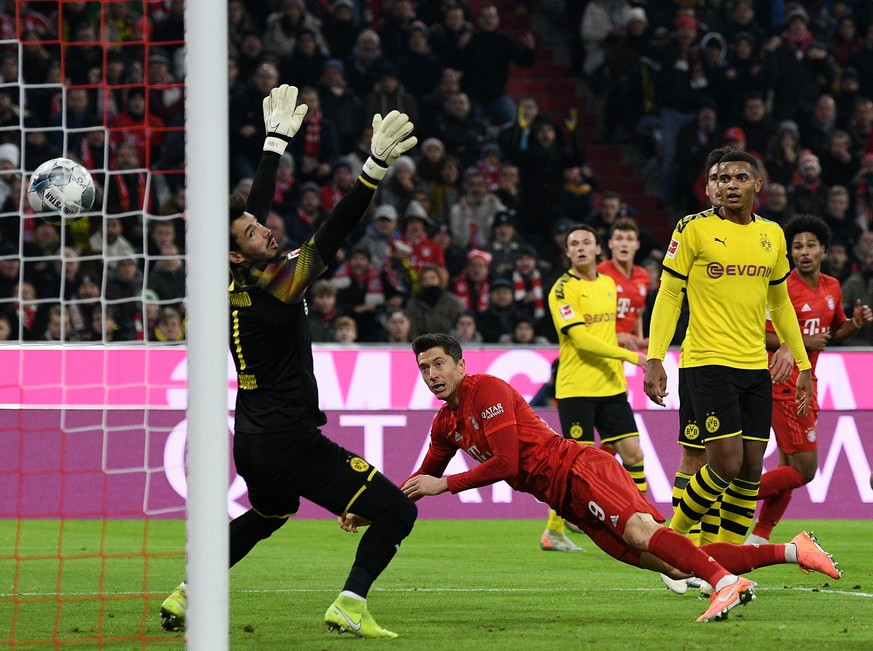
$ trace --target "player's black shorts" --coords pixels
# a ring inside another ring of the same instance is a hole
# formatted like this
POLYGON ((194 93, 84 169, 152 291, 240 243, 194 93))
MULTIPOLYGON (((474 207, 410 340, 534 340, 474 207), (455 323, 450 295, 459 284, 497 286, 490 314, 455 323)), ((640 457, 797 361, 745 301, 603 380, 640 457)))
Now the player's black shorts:
POLYGON ((381 508, 379 502, 402 495, 397 487, 360 456, 346 450, 321 434, 317 428, 295 432, 252 435, 237 433, 234 438, 233 453, 236 469, 246 482, 250 504, 261 515, 279 517, 290 516, 298 511, 301 496, 337 515, 352 511, 369 519, 381 508))
POLYGON ((625 392, 614 396, 602 397, 573 397, 558 399, 558 412, 564 437, 585 444, 594 444, 594 428, 596 427, 602 443, 611 443, 632 436, 638 436, 638 429, 625 392))
POLYGON ((690 448, 705 450, 706 430, 699 427, 698 423, 695 417, 687 380, 685 376, 686 369, 680 368, 678 372, 679 419, 679 427, 678 444, 690 448))
POLYGON ((696 419, 708 441, 734 435, 741 431, 743 439, 769 441, 772 412, 772 385, 768 369, 756 370, 739 369, 718 365, 685 368, 685 379, 696 419))

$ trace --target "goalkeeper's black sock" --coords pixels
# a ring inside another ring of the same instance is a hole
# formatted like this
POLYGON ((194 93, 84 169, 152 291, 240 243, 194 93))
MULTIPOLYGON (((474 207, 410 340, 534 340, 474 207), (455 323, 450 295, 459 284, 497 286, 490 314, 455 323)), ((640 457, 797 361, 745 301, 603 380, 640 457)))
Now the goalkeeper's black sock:
POLYGON ((269 537, 283 525, 287 522, 287 518, 265 518, 251 509, 229 523, 229 537, 230 541, 229 548, 229 567, 233 567, 238 561, 245 557, 258 542, 269 537))

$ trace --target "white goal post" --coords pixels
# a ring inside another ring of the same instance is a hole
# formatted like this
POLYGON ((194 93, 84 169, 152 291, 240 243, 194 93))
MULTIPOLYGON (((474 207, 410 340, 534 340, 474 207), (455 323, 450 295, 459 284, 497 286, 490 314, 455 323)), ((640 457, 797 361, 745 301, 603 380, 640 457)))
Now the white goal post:
POLYGON ((188 472, 187 531, 187 647, 193 651, 223 651, 229 648, 227 489, 228 485, 227 404, 227 242, 228 152, 228 48, 226 8, 210 0, 187 0, 185 9, 187 226, 188 266, 187 284, 189 381, 187 466, 188 472))

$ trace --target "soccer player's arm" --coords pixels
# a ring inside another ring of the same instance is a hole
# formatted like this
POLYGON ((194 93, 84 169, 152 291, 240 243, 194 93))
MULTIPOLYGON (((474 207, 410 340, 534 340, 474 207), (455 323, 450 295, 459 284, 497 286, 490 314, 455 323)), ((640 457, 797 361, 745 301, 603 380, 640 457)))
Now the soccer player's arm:
POLYGON ((490 485, 503 480, 510 480, 518 474, 519 458, 519 441, 518 426, 514 410, 516 392, 504 381, 495 378, 484 381, 473 401, 473 409, 478 415, 497 405, 502 405, 502 412, 490 418, 481 420, 480 424, 486 436, 492 455, 472 469, 448 477, 448 489, 453 494, 470 489, 490 485))
POLYGON ((665 358, 667 349, 674 335, 681 309, 686 282, 686 278, 664 266, 658 291, 653 308, 650 322, 649 333, 648 359, 662 360, 665 358))
POLYGON ((683 221, 674 231, 664 259, 659 285, 652 312, 649 329, 649 344, 647 354, 647 359, 663 361, 669 345, 673 338, 680 314, 688 277, 695 259, 694 232, 691 222, 687 223, 683 221))
POLYGON ((811 366, 804 343, 794 308, 789 296, 786 282, 789 271, 788 261, 785 252, 784 236, 781 240, 782 252, 778 257, 778 261, 769 284, 767 296, 767 306, 772 324, 780 341, 786 343, 800 371, 809 370, 811 366))
POLYGON ((550 293, 549 304, 555 326, 559 331, 568 336, 576 349, 600 357, 624 360, 639 365, 641 358, 640 353, 604 341, 592 335, 587 329, 582 311, 579 307, 578 292, 571 284, 559 281, 550 293))
POLYGON ((844 341, 856 334, 873 319, 873 315, 869 306, 862 305, 860 297, 856 299, 852 308, 852 314, 850 319, 843 308, 843 300, 841 288, 838 283, 834 283, 834 298, 836 303, 832 325, 832 330, 834 338, 839 341, 844 341))
MULTIPOLYGON (((371 155, 367 160, 355 184, 337 205, 331 215, 313 236, 301 246, 300 250, 272 261, 265 266, 257 282, 277 298, 287 303, 300 302, 310 283, 326 269, 326 262, 334 259, 339 248, 364 214, 379 182, 385 175, 389 166, 402 154, 418 144, 416 137, 411 135, 414 126, 406 115, 397 111, 391 111, 384 119, 378 114, 373 117, 374 133, 371 142, 371 155)), ((269 193, 272 198, 278 155, 272 150, 275 144, 272 135, 268 135, 264 148, 261 167, 265 168, 262 184, 266 188, 266 179, 271 178, 269 193)), ((265 104, 265 120, 269 121, 268 109, 265 104)), ((256 199, 255 208, 261 209, 260 199, 256 199)), ((269 211, 270 203, 263 210, 269 211)))
POLYGON ((275 180, 279 160, 284 153, 288 144, 298 130, 308 109, 306 105, 297 103, 298 88, 284 84, 271 90, 270 94, 263 100, 263 114, 266 134, 261 157, 246 204, 246 210, 254 216, 263 225, 269 213, 275 191, 275 180))
MULTIPOLYGON (((644 324, 643 319, 646 309, 646 305, 644 301, 643 307, 638 312, 633 328, 632 333, 636 337, 640 343, 640 348, 647 348, 648 344, 648 340, 644 335, 644 324)), ((651 276, 647 271, 643 270, 644 280, 647 294, 651 285, 651 276)))
POLYGON ((406 114, 391 110, 384 119, 377 113, 373 118, 373 134, 371 142, 371 154, 366 161, 358 178, 352 188, 339 202, 330 216, 316 233, 311 241, 323 261, 332 260, 342 244, 365 213, 378 184, 384 177, 388 169, 399 156, 417 144, 417 138, 411 135, 414 127, 406 114))
POLYGON ((280 155, 272 151, 263 151, 246 203, 246 210, 254 216, 259 223, 263 224, 269 214, 275 192, 275 182, 280 155))
POLYGON ((604 341, 589 333, 584 323, 578 322, 562 327, 562 331, 570 338, 573 344, 577 349, 600 357, 623 360, 635 364, 641 364, 641 354, 637 351, 630 350, 604 341))
POLYGON ((448 445, 443 434, 435 436, 433 428, 430 434, 430 443, 424 459, 422 461, 420 467, 416 470, 400 484, 401 488, 408 480, 420 475, 427 475, 435 477, 442 477, 449 463, 457 451, 458 448, 448 445))
POLYGON ((766 322, 765 339, 765 346, 767 350, 773 352, 779 349, 781 345, 780 339, 776 333, 769 315, 766 322))
POLYGON ((422 492, 418 489, 417 482, 409 482, 420 476, 425 476, 431 479, 438 479, 442 477, 449 463, 458 450, 457 446, 452 444, 449 439, 450 429, 441 417, 442 412, 438 412, 432 423, 429 434, 430 442, 427 452, 419 468, 398 485, 402 491, 413 500, 417 500, 427 494, 438 494, 448 489, 445 480, 440 480, 440 486, 438 491, 431 493, 422 492))

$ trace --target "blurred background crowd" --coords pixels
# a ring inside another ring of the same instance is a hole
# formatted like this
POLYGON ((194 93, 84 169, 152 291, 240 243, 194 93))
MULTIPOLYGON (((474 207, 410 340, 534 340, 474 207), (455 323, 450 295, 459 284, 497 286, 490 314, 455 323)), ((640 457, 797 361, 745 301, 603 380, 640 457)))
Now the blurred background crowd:
MULTIPOLYGON (((310 112, 280 165, 273 209, 267 223, 283 250, 293 250, 311 235, 354 182, 368 153, 371 116, 398 108, 412 116, 420 145, 397 162, 377 191, 370 212, 307 297, 313 338, 317 342, 407 342, 421 332, 452 332, 466 344, 538 345, 557 342, 545 297, 566 269, 562 238, 573 223, 592 223, 605 246, 616 220, 632 219, 640 231, 636 261, 651 274, 650 303, 654 300, 665 243, 677 218, 706 208, 703 159, 716 146, 746 150, 758 159, 766 181, 757 212, 781 224, 799 212, 822 216, 834 234, 823 268, 870 304, 873 270, 873 4, 864 0, 756 1, 498 0, 230 0, 227 4, 231 191, 248 192, 265 137, 260 101, 280 82, 297 85, 310 112)), ((102 2, 0 1, 0 340, 183 343, 185 334, 184 9, 181 0, 102 2), (95 213, 62 228, 32 217, 23 192, 30 174, 40 163, 64 155, 93 170, 98 192, 95 213)), ((867 327, 847 343, 873 346, 873 328, 867 327)), ((224 237, 224 216, 216 216, 216 234, 224 237)))

